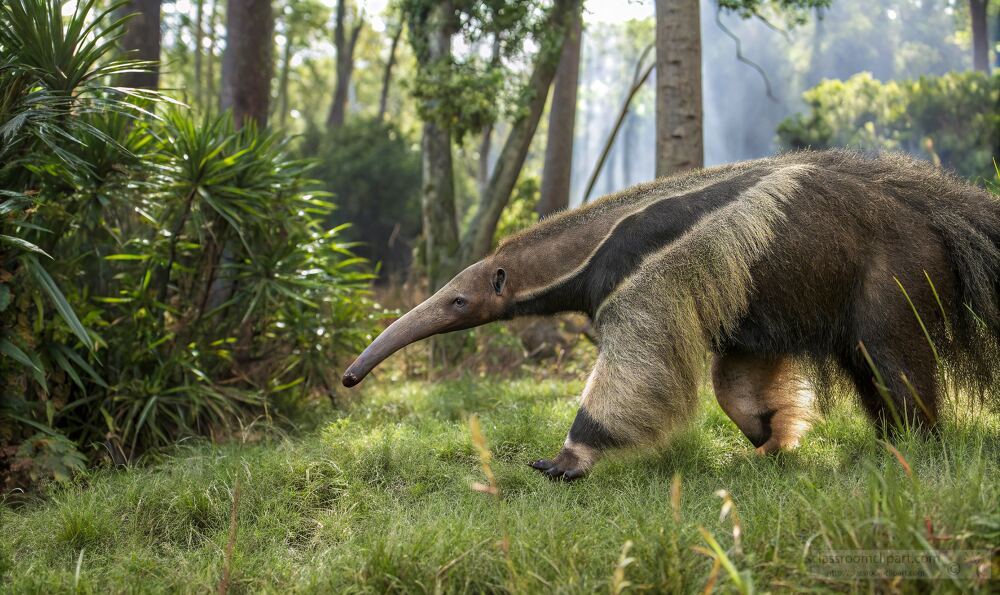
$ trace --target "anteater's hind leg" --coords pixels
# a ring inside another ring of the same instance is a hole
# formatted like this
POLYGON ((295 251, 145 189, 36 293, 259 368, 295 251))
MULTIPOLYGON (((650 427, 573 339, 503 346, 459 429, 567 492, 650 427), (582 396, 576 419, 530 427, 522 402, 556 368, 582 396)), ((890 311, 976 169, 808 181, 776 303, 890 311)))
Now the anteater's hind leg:
MULTIPOLYGON (((903 277, 899 283, 909 291, 904 295, 895 279, 885 273, 877 274, 880 268, 876 267, 862 286, 861 301, 855 310, 851 341, 844 346, 840 361, 857 389, 863 407, 882 435, 889 436, 904 427, 931 428, 937 422, 938 382, 938 368, 934 350, 926 335, 941 338, 945 333, 944 324, 936 299, 923 276, 912 278, 903 277), (921 314, 919 320, 914 313, 914 309, 921 314)), ((937 279, 947 278, 944 272, 931 270, 931 277, 937 279)), ((946 292, 943 296, 947 303, 952 297, 946 292)), ((939 283, 944 292, 947 284, 939 283)), ((927 257, 928 262, 933 264, 934 259, 927 257)))
POLYGON ((867 341, 862 339, 854 350, 841 359, 858 392, 862 406, 881 434, 890 437, 903 428, 931 429, 936 425, 938 392, 937 368, 933 353, 925 341, 906 341, 902 337, 870 337, 867 341), (866 351, 871 361, 865 357, 866 351))
POLYGON ((942 309, 947 305, 959 306, 958 286, 947 255, 938 241, 926 240, 918 235, 910 238, 891 238, 895 245, 893 249, 876 250, 871 256, 860 284, 849 323, 845 324, 849 333, 838 357, 859 393, 861 404, 881 435, 890 437, 903 427, 933 428, 937 422, 938 384, 938 365, 934 345, 946 350, 948 339, 947 325, 942 309))
POLYGON ((582 394, 581 405, 562 448, 555 458, 535 461, 529 464, 553 479, 571 480, 584 476, 606 449, 654 443, 663 436, 672 424, 686 417, 695 406, 697 379, 685 374, 658 358, 640 361, 635 353, 616 353, 609 348, 601 354, 582 394))
POLYGON ((712 378, 716 397, 723 410, 735 423, 757 449, 758 453, 764 454, 797 447, 803 434, 809 429, 812 412, 813 394, 805 382, 797 373, 793 361, 788 358, 767 358, 753 355, 733 353, 715 356, 712 368, 712 378))

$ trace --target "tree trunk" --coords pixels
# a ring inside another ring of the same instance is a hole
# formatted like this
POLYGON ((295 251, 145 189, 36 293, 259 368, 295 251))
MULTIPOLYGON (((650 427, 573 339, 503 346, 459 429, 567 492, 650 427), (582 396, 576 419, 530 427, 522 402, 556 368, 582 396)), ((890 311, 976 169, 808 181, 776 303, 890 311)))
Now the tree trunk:
MULTIPOLYGON (((221 108, 232 110, 235 127, 241 128, 249 122, 255 123, 260 129, 267 125, 270 102, 270 91, 273 67, 273 46, 274 16, 271 0, 228 0, 227 9, 226 48, 223 57, 222 71, 221 108)), ((222 244, 221 261, 223 269, 216 274, 209 289, 208 309, 213 310, 227 301, 235 290, 235 282, 231 273, 226 272, 225 265, 234 261, 238 249, 236 243, 231 240, 222 244)), ((241 330, 235 351, 238 358, 249 349, 247 330, 252 319, 247 319, 241 330)))
POLYGON ((424 125, 421 149, 423 154, 422 177, 422 216, 427 255, 426 266, 431 291, 435 291, 444 285, 458 270, 456 258, 459 244, 459 237, 455 206, 451 136, 448 130, 429 122, 424 125))
POLYGON ((205 93, 203 98, 208 102, 216 95, 215 76, 215 68, 216 60, 215 51, 217 43, 216 27, 218 20, 218 0, 211 0, 211 11, 209 16, 208 37, 205 84, 204 85, 205 93))
POLYGON ((636 134, 636 118, 634 114, 630 113, 626 117, 624 125, 622 151, 622 157, 623 161, 622 166, 623 185, 626 186, 633 184, 637 180, 631 175, 634 170, 636 160, 635 156, 636 134))
POLYGON ((195 31, 194 62, 194 87, 195 105, 201 108, 203 99, 203 83, 202 76, 204 29, 204 0, 197 0, 196 5, 195 31))
POLYGON ((289 84, 291 64, 293 41, 291 27, 287 27, 285 33, 285 44, 283 49, 279 75, 278 118, 279 124, 282 128, 286 125, 289 108, 289 84))
MULTIPOLYGON (((433 122, 425 122, 423 129, 422 148, 422 190, 421 201, 427 272, 430 292, 435 291, 445 284, 457 271, 456 260, 459 244, 459 237, 455 206, 454 181, 451 138, 450 131, 433 122)), ((451 56, 451 38, 454 26, 451 1, 439 2, 432 10, 426 23, 418 29, 427 31, 426 51, 418 56, 422 68, 428 68, 438 63, 447 62, 451 56)))
MULTIPOLYGON (((480 197, 484 196, 488 189, 490 175, 491 171, 492 141, 495 127, 493 122, 489 122, 482 130, 480 136, 481 137, 479 149, 477 175, 477 187, 480 197)), ((495 34, 492 46, 490 68, 499 68, 501 59, 501 40, 499 36, 495 34)))
POLYGON ((513 124, 499 156, 490 180, 488 191, 482 196, 470 223, 468 231, 462 239, 461 262, 466 264, 482 258, 490 249, 497 224, 515 186, 546 102, 549 88, 552 83, 561 55, 561 43, 565 43, 572 17, 579 12, 580 0, 556 0, 548 16, 547 29, 562 32, 559 46, 547 51, 543 48, 536 59, 528 85, 531 98, 520 116, 513 124))
POLYGON ((491 170, 492 139, 494 130, 494 126, 491 122, 482 130, 478 157, 477 180, 477 184, 479 196, 484 196, 488 190, 491 170))
POLYGON ((327 121, 328 127, 333 128, 342 126, 344 122, 347 108, 349 87, 354 63, 354 53, 362 25, 360 16, 348 37, 346 27, 346 0, 339 0, 337 6, 335 30, 336 64, 336 81, 333 99, 327 121))
POLYGON ((969 0, 969 6, 971 19, 973 54, 973 69, 989 74, 990 70, 989 55, 989 38, 987 22, 987 8, 988 0, 969 0))
POLYGON ((262 127, 266 126, 270 97, 270 89, 273 66, 273 46, 274 16, 270 0, 229 0, 227 6, 227 42, 223 58, 221 108, 232 110, 236 126, 240 127, 248 120, 252 120, 262 127))
POLYGON ((996 49, 994 59, 995 59, 994 64, 1000 67, 1000 10, 997 10, 994 26, 994 38, 993 42, 996 49))
POLYGON ((124 50, 130 52, 130 58, 155 62, 148 72, 123 73, 121 82, 122 86, 158 90, 161 41, 160 23, 161 19, 161 0, 132 0, 121 9, 124 14, 134 15, 127 22, 121 44, 124 50))
POLYGON ((536 210, 541 217, 568 208, 572 171, 574 134, 582 35, 582 15, 578 12, 574 16, 569 29, 553 85, 553 93, 550 107, 548 131, 539 202, 536 210))
POLYGON ((656 0, 656 176, 663 176, 703 166, 702 97, 700 19, 698 0, 656 0))
POLYGON ((378 116, 378 121, 383 121, 387 110, 387 104, 393 68, 395 64, 397 48, 403 31, 402 21, 392 39, 389 55, 384 70, 380 98, 378 116))

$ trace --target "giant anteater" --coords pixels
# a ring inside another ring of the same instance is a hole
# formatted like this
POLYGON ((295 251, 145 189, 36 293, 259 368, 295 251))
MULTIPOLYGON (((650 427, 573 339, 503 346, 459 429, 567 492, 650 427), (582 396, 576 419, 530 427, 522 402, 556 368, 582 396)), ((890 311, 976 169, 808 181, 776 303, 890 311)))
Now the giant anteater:
POLYGON ((899 155, 865 156, 849 151, 793 152, 778 157, 700 170, 639 185, 554 216, 502 242, 492 254, 465 269, 439 291, 388 327, 345 372, 343 384, 353 387, 381 361, 405 345, 424 338, 516 316, 576 311, 589 314, 600 335, 599 357, 584 389, 578 414, 557 457, 531 464, 552 478, 573 479, 584 475, 605 449, 655 442, 693 410, 706 354, 712 353, 712 380, 720 406, 762 453, 796 446, 809 424, 815 383, 804 381, 806 370, 836 370, 853 384, 864 410, 883 432, 909 424, 931 428, 937 420, 943 373, 972 395, 988 399, 996 389, 1000 327, 1000 201, 985 191, 921 161, 899 155))

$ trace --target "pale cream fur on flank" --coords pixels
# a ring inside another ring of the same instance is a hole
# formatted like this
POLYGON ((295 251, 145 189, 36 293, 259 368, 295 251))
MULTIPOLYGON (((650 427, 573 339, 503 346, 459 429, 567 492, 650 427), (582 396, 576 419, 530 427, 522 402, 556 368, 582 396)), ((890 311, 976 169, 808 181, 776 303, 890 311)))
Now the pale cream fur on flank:
POLYGON ((599 358, 582 394, 582 406, 620 441, 631 444, 657 443, 673 425, 686 419, 696 406, 696 392, 711 342, 731 331, 747 308, 752 285, 750 271, 753 264, 766 255, 776 233, 775 228, 785 217, 783 209, 798 188, 797 179, 816 170, 811 165, 777 164, 777 168, 729 204, 701 220, 677 240, 644 260, 635 273, 621 282, 600 307, 594 319, 602 335, 599 358))

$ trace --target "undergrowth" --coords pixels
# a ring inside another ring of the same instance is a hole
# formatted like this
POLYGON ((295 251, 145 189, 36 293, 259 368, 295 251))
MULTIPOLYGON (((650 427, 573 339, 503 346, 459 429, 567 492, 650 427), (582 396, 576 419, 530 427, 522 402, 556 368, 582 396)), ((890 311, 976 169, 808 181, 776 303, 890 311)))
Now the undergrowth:
POLYGON ((373 384, 362 399, 306 437, 245 445, 189 443, 142 467, 88 472, 69 487, 56 487, 32 500, 0 508, 0 572, 7 589, 20 592, 124 590, 201 592, 217 588, 227 549, 231 549, 231 589, 243 591, 372 592, 573 592, 614 590, 719 591, 855 590, 950 591, 991 587, 971 574, 990 571, 1000 540, 1000 418, 982 410, 963 409, 963 418, 946 420, 941 437, 907 434, 892 446, 879 442, 856 406, 837 402, 796 452, 761 459, 749 444, 706 393, 701 413, 664 448, 651 452, 621 453, 598 464, 590 478, 571 484, 549 483, 525 463, 556 452, 573 417, 580 382, 524 380, 511 382, 486 379, 442 382, 373 384), (831 549, 934 552, 930 566, 914 570, 943 576, 934 580, 838 578, 816 560, 831 549), (229 548, 231 502, 237 477, 241 485, 235 537, 229 548), (972 558, 953 579, 936 551, 950 560, 972 558), (474 441, 469 422, 473 413, 482 437, 474 441))

